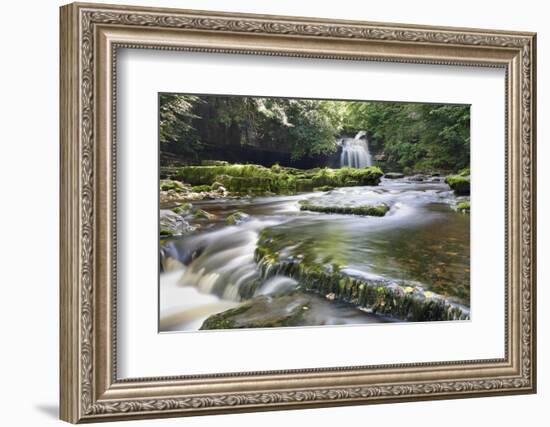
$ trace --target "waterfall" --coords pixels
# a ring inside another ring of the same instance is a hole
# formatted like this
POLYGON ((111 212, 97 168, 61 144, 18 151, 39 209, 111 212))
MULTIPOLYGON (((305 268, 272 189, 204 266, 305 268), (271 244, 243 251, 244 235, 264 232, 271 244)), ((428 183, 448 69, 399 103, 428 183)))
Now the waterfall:
POLYGON ((341 167, 363 168, 372 165, 372 159, 369 151, 367 135, 365 131, 361 131, 353 138, 343 138, 338 141, 338 144, 342 147, 341 162, 340 160, 341 167))

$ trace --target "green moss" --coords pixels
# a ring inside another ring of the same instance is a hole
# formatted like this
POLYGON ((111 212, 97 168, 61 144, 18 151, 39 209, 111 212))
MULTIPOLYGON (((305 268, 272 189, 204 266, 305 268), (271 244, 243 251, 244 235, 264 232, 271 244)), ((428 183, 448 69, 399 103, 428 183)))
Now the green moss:
POLYGON ((455 194, 460 195, 470 195, 470 179, 466 177, 459 175, 450 175, 445 180, 452 190, 454 190, 455 194))
POLYGON ((282 254, 282 248, 295 244, 292 240, 279 238, 284 231, 276 227, 263 229, 260 234, 255 255, 263 280, 276 275, 283 275, 295 279, 304 291, 316 293, 330 300, 343 301, 382 315, 409 321, 450 320, 469 319, 469 311, 448 301, 442 296, 422 289, 411 283, 396 284, 386 280, 351 277, 332 263, 327 263, 324 258, 319 258, 318 243, 312 242, 314 250, 310 251, 303 242, 295 245, 290 253, 282 254))
POLYGON ((183 183, 178 181, 170 180, 165 180, 160 182, 160 189, 163 191, 175 190, 176 192, 180 192, 185 191, 185 187, 183 183))
POLYGON ((299 192, 306 192, 313 191, 314 185, 312 179, 306 178, 297 178, 296 181, 296 191, 299 192))
POLYGON ((287 294, 275 297, 269 297, 261 296, 253 299, 236 308, 225 311, 211 316, 204 321, 200 330, 224 329, 281 327, 290 326, 299 326, 306 323, 305 318, 310 307, 310 298, 302 295, 287 294))
POLYGON ((370 205, 352 206, 324 206, 314 205, 306 201, 300 203, 300 210, 325 213, 346 214, 350 215, 371 216, 375 216, 380 217, 385 215, 390 209, 386 204, 381 204, 374 206, 370 205))
POLYGON ((314 187, 330 186, 339 187, 373 185, 378 185, 383 174, 382 170, 376 166, 359 169, 353 168, 347 168, 335 169, 325 168, 320 170, 311 177, 314 187))
POLYGON ((173 212, 179 215, 183 215, 188 213, 190 212, 192 208, 192 204, 190 203, 185 203, 183 204, 175 207, 171 209, 172 211, 173 212))
POLYGON ((234 177, 268 177, 271 173, 270 169, 257 165, 250 165, 233 164, 229 165, 207 166, 185 166, 178 169, 177 176, 181 181, 189 183, 192 185, 211 185, 217 180, 216 177, 223 175, 234 177))
POLYGON ((202 330, 225 329, 229 329, 234 328, 234 320, 231 318, 246 312, 252 307, 252 303, 247 303, 239 307, 225 311, 221 313, 211 316, 205 320, 200 329, 202 330))
POLYGON ((161 227, 160 232, 160 236, 171 236, 175 234, 174 231, 173 231, 169 229, 162 229, 161 227))
POLYGON ((461 202, 457 204, 457 209, 459 212, 468 213, 470 212, 470 202, 461 202))
POLYGON ((271 166, 271 171, 274 173, 280 173, 284 170, 283 169, 278 163, 276 163, 271 166))
POLYGON ((197 209, 194 213, 195 220, 196 219, 205 219, 210 220, 215 218, 215 216, 201 209, 197 209))
POLYGON ((225 175, 216 177, 230 192, 246 194, 260 194, 272 191, 272 179, 269 177, 232 177, 225 175))
POLYGON ((192 187, 192 191, 197 192, 207 192, 211 190, 211 186, 209 185, 197 185, 192 187))
POLYGON ((269 168, 257 165, 227 164, 229 165, 195 166, 187 166, 179 168, 176 175, 178 179, 194 186, 194 191, 205 191, 202 186, 222 185, 230 191, 240 193, 260 193, 271 192, 280 194, 289 193, 311 191, 316 187, 336 187, 362 185, 377 185, 383 173, 378 167, 369 167, 361 169, 348 168, 334 169, 329 168, 304 170, 282 167, 276 164, 269 168))
POLYGON ((226 223, 229 225, 236 225, 241 223, 249 218, 249 215, 239 211, 238 211, 226 217, 226 223))
POLYGON ((458 172, 458 175, 465 177, 470 176, 470 168, 464 168, 458 172))

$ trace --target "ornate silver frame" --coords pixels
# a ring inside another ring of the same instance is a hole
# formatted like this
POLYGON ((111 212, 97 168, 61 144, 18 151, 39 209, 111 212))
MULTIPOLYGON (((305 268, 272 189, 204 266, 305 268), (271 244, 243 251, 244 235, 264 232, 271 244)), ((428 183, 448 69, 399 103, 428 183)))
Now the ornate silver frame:
POLYGON ((61 7, 61 72, 60 91, 61 179, 60 349, 61 419, 74 423, 83 422, 297 408, 528 393, 536 392, 535 293, 536 289, 535 76, 536 35, 532 33, 418 26, 275 16, 251 15, 91 4, 73 4, 61 7), (115 64, 117 47, 181 50, 339 59, 501 67, 506 70, 506 257, 506 332, 504 359, 262 372, 127 380, 116 379, 116 257, 114 156, 116 84, 115 64))

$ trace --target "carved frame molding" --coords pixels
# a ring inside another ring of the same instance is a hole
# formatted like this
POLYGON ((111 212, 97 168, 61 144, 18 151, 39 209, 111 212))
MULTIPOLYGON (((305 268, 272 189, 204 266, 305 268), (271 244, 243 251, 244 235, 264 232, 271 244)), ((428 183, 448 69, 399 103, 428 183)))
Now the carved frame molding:
POLYGON ((86 4, 73 4, 61 7, 61 296, 61 419, 74 422, 200 414, 474 396, 507 393, 532 393, 536 390, 535 289, 535 199, 535 34, 314 19, 86 4), (150 378, 122 381, 116 379, 116 281, 115 182, 116 156, 113 148, 116 122, 116 50, 121 47, 308 57, 460 65, 504 67, 507 73, 507 177, 506 239, 507 243, 506 358, 499 360, 431 363, 373 367, 355 367, 166 378, 150 378), (284 386, 290 378, 299 385, 295 387, 284 386))

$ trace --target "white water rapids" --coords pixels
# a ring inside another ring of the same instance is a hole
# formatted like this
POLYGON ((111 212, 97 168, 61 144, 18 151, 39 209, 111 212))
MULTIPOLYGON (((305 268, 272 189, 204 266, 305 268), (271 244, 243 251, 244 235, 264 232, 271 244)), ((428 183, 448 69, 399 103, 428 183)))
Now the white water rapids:
MULTIPOLYGON (((383 180, 379 186, 338 188, 331 191, 295 195, 218 200, 195 202, 195 206, 216 215, 216 219, 203 224, 200 232, 165 240, 161 247, 161 262, 159 314, 161 331, 197 331, 208 317, 241 305, 246 298, 264 296, 269 299, 294 291, 299 284, 292 278, 279 274, 262 276, 254 257, 260 233, 266 229, 279 230, 284 241, 278 256, 283 258, 315 255, 319 264, 338 262, 344 271, 355 277, 416 282, 428 289, 443 294, 450 294, 468 301, 469 241, 463 237, 469 234, 469 216, 454 212, 448 205, 456 202, 456 197, 442 180, 435 178, 427 182, 416 182, 405 179, 383 180), (392 208, 383 218, 315 213, 300 210, 299 202, 306 199, 320 205, 341 205, 350 206, 385 203, 392 208), (226 225, 225 218, 238 209, 251 217, 239 225, 226 225)), ((331 302, 321 295, 312 307, 321 324, 339 324, 372 322, 376 320, 361 311, 331 302)))

